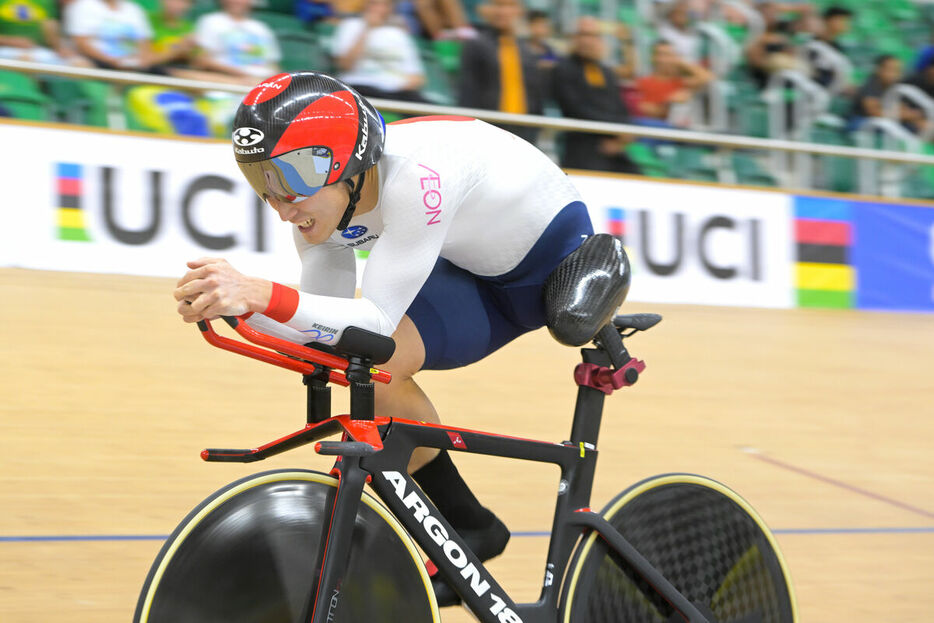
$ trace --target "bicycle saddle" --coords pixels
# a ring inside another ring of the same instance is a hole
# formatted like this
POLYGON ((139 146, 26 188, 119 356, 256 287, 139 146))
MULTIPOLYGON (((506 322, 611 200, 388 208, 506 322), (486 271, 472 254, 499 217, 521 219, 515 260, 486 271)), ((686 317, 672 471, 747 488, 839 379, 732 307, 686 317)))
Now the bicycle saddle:
POLYGON ((591 341, 602 328, 610 322, 616 310, 625 299, 629 289, 631 277, 630 265, 621 242, 609 234, 598 234, 588 238, 559 264, 546 280, 544 288, 546 323, 552 335, 557 341, 570 346, 580 346, 591 341))

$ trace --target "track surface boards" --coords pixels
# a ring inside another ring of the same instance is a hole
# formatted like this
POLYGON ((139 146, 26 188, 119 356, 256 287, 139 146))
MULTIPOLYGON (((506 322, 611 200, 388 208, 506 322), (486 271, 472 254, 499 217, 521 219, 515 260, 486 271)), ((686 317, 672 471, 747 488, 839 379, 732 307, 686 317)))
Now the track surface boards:
MULTIPOLYGON (((934 602, 929 582, 934 562, 934 391, 934 316, 837 311, 767 310, 633 304, 623 310, 662 312, 666 320, 646 334, 630 339, 631 352, 649 365, 639 384, 607 399, 593 507, 600 508, 622 488, 651 474, 676 471, 700 473, 724 482, 745 497, 777 532, 796 587, 802 621, 929 621, 934 602)), ((252 447, 302 427, 305 395, 298 376, 211 348, 175 315, 171 291, 176 280, 0 269, 0 396, 0 622, 125 622, 131 617, 139 588, 162 541, 111 539, 167 535, 192 507, 218 487, 243 475, 277 467, 329 468, 330 462, 306 447, 256 465, 204 464, 197 455, 203 447, 252 447), (9 540, 22 536, 100 537, 104 540, 9 540)), ((469 369, 422 374, 420 382, 450 424, 558 441, 568 437, 575 391, 570 376, 578 355, 539 330, 469 369)), ((549 530, 557 481, 555 468, 516 461, 506 473, 507 460, 455 455, 455 460, 484 503, 497 511, 517 535, 491 569, 518 600, 534 600, 542 578, 546 538, 535 534, 549 530)), ((443 610, 445 623, 472 621, 461 609, 443 610)), ((335 408, 346 409, 347 395, 335 389, 335 408)))

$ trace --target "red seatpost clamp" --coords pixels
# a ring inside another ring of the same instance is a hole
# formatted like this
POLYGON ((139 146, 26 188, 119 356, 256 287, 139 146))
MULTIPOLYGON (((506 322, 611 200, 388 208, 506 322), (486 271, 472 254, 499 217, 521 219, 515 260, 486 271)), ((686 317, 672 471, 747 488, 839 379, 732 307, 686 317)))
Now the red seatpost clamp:
POLYGON ((587 386, 598 390, 608 395, 617 389, 632 385, 638 380, 638 376, 646 367, 644 361, 633 358, 622 367, 616 370, 590 363, 579 363, 574 370, 574 381, 580 386, 587 386))

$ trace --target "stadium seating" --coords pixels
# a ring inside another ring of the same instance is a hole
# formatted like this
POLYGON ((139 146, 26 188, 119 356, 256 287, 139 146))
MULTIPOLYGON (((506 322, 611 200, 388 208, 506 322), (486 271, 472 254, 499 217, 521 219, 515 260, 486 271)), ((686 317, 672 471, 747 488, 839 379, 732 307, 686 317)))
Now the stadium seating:
POLYGON ((49 100, 39 89, 37 82, 31 77, 14 72, 0 71, 0 105, 15 117, 28 120, 48 120, 50 115, 50 104, 49 100))
MULTIPOLYGON (((852 31, 842 39, 847 57, 853 64, 852 84, 861 84, 870 73, 875 59, 879 54, 891 54, 901 59, 909 71, 919 50, 930 43, 934 14, 934 3, 917 3, 912 0, 814 0, 818 12, 831 5, 845 6, 853 10, 852 31)), ((10 72, 0 72, 0 105, 16 117, 34 120, 53 120, 105 127, 121 112, 122 89, 105 83, 53 77, 34 78, 10 72)), ((714 181, 734 180, 743 184, 773 186, 779 182, 770 170, 770 159, 766 153, 744 150, 720 154, 710 147, 653 141, 631 141, 625 150, 648 176, 714 181)), ((329 52, 335 25, 321 21, 306 23, 296 16, 296 0, 255 0, 252 16, 268 25, 277 34, 282 52, 282 68, 287 71, 310 69, 332 72, 336 69, 329 52)), ((722 77, 725 85, 729 132, 755 137, 769 137, 769 105, 741 62, 722 77)), ((456 104, 456 86, 462 43, 454 40, 420 41, 418 48, 428 78, 423 92, 431 102, 446 105, 456 104)), ((651 42, 657 34, 652 19, 639 13, 636 0, 576 0, 576 13, 603 16, 614 14, 645 42, 651 42)), ((808 140, 827 145, 851 146, 856 144, 845 123, 851 104, 846 94, 833 97, 828 108, 809 129, 808 140)), ((859 177, 855 160, 823 156, 814 158, 813 177, 818 188, 854 193, 859 177)), ((934 167, 903 168, 903 191, 917 197, 934 197, 934 167)), ((733 40, 742 45, 749 33, 745 25, 721 20, 717 25, 733 40)), ((217 0, 195 0, 191 13, 192 19, 219 8, 217 0)), ((536 0, 528 5, 556 12, 554 0, 536 0)), ((159 0, 133 0, 149 11, 158 9, 159 0)), ((790 89, 777 95, 789 102, 798 95, 790 89)), ((124 126, 137 127, 138 123, 129 112, 124 126)), ((387 121, 404 116, 387 113, 387 121)), ((934 145, 925 145, 926 153, 934 153, 934 145)), ((551 105, 547 114, 560 114, 551 105)), ((560 137, 551 143, 560 150, 560 137)))

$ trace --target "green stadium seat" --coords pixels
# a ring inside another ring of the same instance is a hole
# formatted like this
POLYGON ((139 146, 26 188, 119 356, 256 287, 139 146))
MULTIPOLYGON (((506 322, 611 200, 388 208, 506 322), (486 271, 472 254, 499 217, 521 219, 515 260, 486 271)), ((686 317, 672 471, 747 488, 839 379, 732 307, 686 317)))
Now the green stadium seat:
POLYGON ((45 89, 51 97, 53 114, 55 118, 65 122, 100 127, 108 127, 108 100, 110 96, 112 87, 107 83, 98 81, 48 77, 43 79, 45 89))
POLYGON ((134 3, 139 5, 147 14, 157 12, 160 10, 160 4, 159 0, 133 0, 134 3))
POLYGON ((651 177, 669 177, 669 172, 668 167, 664 161, 658 158, 652 147, 643 142, 637 140, 630 143, 625 147, 625 151, 631 160, 637 164, 644 175, 651 177))
POLYGON ((716 169, 711 161, 711 156, 714 150, 709 146, 687 145, 680 145, 672 143, 662 143, 656 148, 656 152, 665 163, 667 170, 671 176, 680 179, 717 182, 718 178, 716 169))
POLYGON ((643 20, 635 6, 624 6, 619 7, 617 11, 617 19, 631 27, 641 25, 643 20))
POLYGON ((748 30, 746 26, 742 24, 730 23, 725 23, 723 27, 728 36, 737 44, 744 44, 748 35, 748 30))
POLYGON ((756 157, 746 152, 738 151, 734 151, 732 158, 733 169, 739 184, 757 186, 761 186, 774 187, 778 185, 776 178, 763 169, 756 157))
POLYGON ((196 20, 200 16, 220 10, 220 6, 216 0, 195 0, 189 12, 189 19, 196 20))
POLYGON ((438 59, 442 68, 449 74, 456 74, 460 68, 460 58, 462 47, 462 42, 455 40, 437 40, 433 42, 434 52, 438 59))
POLYGON ((328 52, 320 43, 318 38, 315 34, 305 31, 290 31, 278 33, 278 39, 282 54, 281 64, 284 71, 291 71, 312 70, 330 73, 334 72, 334 64, 328 52))
MULTIPOLYGON (((934 167, 930 166, 920 166, 909 175, 904 184, 902 191, 904 196, 915 198, 928 199, 934 199, 934 167)), ((927 143, 922 147, 922 152, 926 155, 934 155, 934 144, 927 143)))
POLYGON ((422 94, 433 103, 441 105, 453 105, 455 101, 451 80, 445 70, 440 60, 433 50, 426 45, 419 44, 420 57, 426 74, 426 84, 421 90, 422 94))
POLYGON ((253 8, 254 12, 258 11, 271 12, 281 14, 295 16, 296 0, 253 0, 253 8))
MULTIPOLYGON (((818 156, 814 158, 815 166, 815 173, 814 178, 816 186, 823 189, 838 192, 856 192, 858 184, 858 166, 856 161, 850 158, 831 156, 818 156)), ((831 145, 850 146, 852 142, 844 129, 844 124, 842 120, 827 119, 815 125, 810 138, 813 142, 831 145)))
POLYGON ((267 25, 276 35, 281 41, 281 37, 287 33, 306 33, 304 22, 294 16, 270 11, 252 11, 251 16, 267 25))
POLYGON ((38 121, 49 119, 50 105, 48 98, 40 91, 37 83, 32 77, 14 72, 0 71, 0 104, 12 114, 14 118, 38 121))

